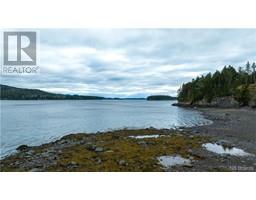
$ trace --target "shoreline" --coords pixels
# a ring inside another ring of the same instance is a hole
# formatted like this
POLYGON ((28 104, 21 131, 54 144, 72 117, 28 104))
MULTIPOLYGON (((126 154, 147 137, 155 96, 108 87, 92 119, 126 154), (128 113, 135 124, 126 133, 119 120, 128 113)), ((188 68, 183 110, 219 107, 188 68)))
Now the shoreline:
POLYGON ((67 135, 56 141, 38 146, 29 147, 25 145, 19 146, 19 152, 1 159, 0 165, 1 171, 150 171, 252 171, 256 171, 256 127, 255 123, 256 115, 256 111, 248 108, 229 109, 217 108, 197 108, 196 110, 202 113, 205 117, 213 122, 212 124, 192 127, 181 127, 178 129, 154 129, 154 128, 131 130, 127 129, 104 132, 97 134, 92 134, 80 133, 67 135), (226 154, 217 154, 206 149, 202 146, 208 143, 219 144, 233 148, 239 148, 249 153, 254 156, 234 156, 226 154), (180 156, 191 161, 190 164, 167 167, 160 164, 158 158, 162 156, 180 156))

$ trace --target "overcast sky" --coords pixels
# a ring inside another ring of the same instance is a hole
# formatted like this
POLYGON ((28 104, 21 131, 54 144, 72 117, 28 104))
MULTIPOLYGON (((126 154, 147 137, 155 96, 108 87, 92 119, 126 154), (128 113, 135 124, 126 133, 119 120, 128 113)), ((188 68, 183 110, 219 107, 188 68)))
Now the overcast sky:
POLYGON ((96 95, 108 97, 143 97, 153 94, 161 94, 176 95, 177 91, 181 84, 188 81, 197 76, 220 69, 225 65, 243 66, 247 61, 256 61, 256 29, 230 30, 232 29, 117 29, 103 30, 99 29, 95 30, 89 29, 45 29, 39 31, 38 65, 40 68, 40 73, 36 75, 1 76, 1 83, 13 86, 29 88, 36 88, 52 92, 89 95, 96 95))

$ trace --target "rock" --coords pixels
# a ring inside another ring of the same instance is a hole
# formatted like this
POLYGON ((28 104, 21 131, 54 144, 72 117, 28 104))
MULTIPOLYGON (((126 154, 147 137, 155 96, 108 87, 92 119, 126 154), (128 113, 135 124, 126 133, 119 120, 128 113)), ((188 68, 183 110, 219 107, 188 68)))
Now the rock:
POLYGON ((195 107, 190 103, 192 102, 180 102, 176 103, 173 103, 172 106, 176 106, 185 107, 195 107))
POLYGON ((31 156, 35 153, 34 150, 30 150, 25 153, 29 156, 31 156))
POLYGON ((29 170, 29 172, 41 172, 43 170, 39 168, 31 168, 33 169, 29 170))
POLYGON ((193 157, 203 159, 206 157, 205 151, 201 149, 195 149, 190 153, 193 157))
POLYGON ((194 159, 194 157, 193 156, 189 156, 189 158, 192 162, 194 159))
POLYGON ((41 153, 41 156, 47 158, 50 156, 50 153, 46 151, 46 152, 41 153))
POLYGON ((73 168, 77 168, 78 166, 78 164, 76 162, 72 161, 69 163, 68 162, 67 168, 72 169, 73 168))
POLYGON ((98 163, 96 164, 102 164, 102 161, 99 157, 96 162, 98 163))
POLYGON ((21 162, 19 161, 15 161, 14 164, 15 165, 17 166, 21 164, 21 162))
POLYGON ((112 138, 115 139, 120 139, 120 136, 116 134, 117 135, 112 135, 112 138))
POLYGON ((193 151, 194 150, 190 149, 189 148, 188 153, 192 154, 190 153, 193 153, 193 151))
POLYGON ((96 145, 90 145, 85 148, 90 151, 95 151, 96 147, 96 145))
POLYGON ((103 147, 96 147, 95 152, 103 152, 104 151, 103 147))
POLYGON ((225 140, 219 140, 215 143, 222 146, 225 148, 232 148, 236 146, 229 141, 225 140))
POLYGON ((192 163, 187 163, 183 164, 183 167, 192 168, 193 167, 192 163))
POLYGON ((137 143, 140 145, 146 146, 148 144, 144 141, 138 141, 137 143))
POLYGON ((21 145, 17 148, 15 149, 19 151, 24 151, 30 148, 28 147, 30 146, 25 145, 21 145))
POLYGON ((122 166, 126 166, 127 164, 128 163, 124 160, 121 160, 117 163, 122 166))
POLYGON ((192 130, 191 133, 196 134, 200 132, 197 130, 192 130))

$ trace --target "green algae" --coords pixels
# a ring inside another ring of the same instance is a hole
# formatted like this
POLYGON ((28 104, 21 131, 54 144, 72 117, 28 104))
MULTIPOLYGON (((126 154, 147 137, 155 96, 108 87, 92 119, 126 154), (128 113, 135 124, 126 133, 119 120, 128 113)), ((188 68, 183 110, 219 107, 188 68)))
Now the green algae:
POLYGON ((48 166, 47 164, 50 157, 42 161, 42 171, 83 171, 87 172, 124 171, 131 171, 135 172, 144 171, 152 172, 165 170, 158 162, 157 157, 165 155, 173 155, 178 154, 185 158, 190 158, 190 150, 200 148, 202 144, 208 140, 207 138, 200 136, 195 136, 191 137, 173 130, 141 129, 139 130, 120 130, 97 134, 85 134, 81 133, 68 135, 57 141, 52 143, 46 144, 36 147, 32 147, 29 149, 33 149, 33 154, 27 158, 25 156, 27 152, 21 152, 8 157, 1 161, 1 171, 29 171, 33 167, 24 167, 24 165, 14 163, 20 163, 33 162, 33 160, 39 157, 52 148, 58 148, 61 152, 56 151, 52 154, 57 158, 53 166, 50 159, 48 166), (154 135, 156 134, 160 136, 156 138, 146 138, 140 139, 132 138, 129 136, 154 135), (100 147, 103 151, 96 152, 94 147, 100 147))

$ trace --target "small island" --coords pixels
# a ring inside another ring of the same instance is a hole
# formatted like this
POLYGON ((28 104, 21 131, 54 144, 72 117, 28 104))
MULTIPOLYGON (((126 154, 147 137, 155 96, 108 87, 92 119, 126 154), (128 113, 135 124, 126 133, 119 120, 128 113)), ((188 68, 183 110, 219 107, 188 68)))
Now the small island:
POLYGON ((164 101, 175 100, 178 98, 166 95, 150 95, 152 96, 148 96, 147 99, 149 101, 164 101))

